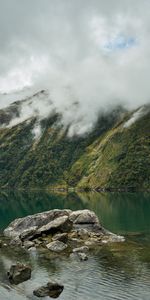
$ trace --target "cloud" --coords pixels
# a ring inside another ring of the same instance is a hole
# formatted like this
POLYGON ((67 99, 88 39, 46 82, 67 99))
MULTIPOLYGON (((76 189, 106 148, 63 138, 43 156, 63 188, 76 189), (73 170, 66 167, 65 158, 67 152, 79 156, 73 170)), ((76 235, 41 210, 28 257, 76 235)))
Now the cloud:
MULTIPOLYGON (((146 0, 104 0, 75 0, 27 0, 23 2, 19 0, 1 0, 0 21, 1 32, 0 37, 1 42, 0 55, 0 92, 10 92, 28 87, 39 90, 39 88, 46 88, 49 92, 48 100, 53 102, 55 109, 63 115, 63 123, 66 125, 72 122, 71 133, 75 132, 84 133, 92 127, 99 113, 107 111, 119 103, 130 109, 135 108, 150 101, 150 87, 149 83, 150 63, 150 43, 149 39, 150 21, 149 15, 150 3, 146 0)), ((41 102, 37 101, 36 106, 42 116, 46 116, 45 101, 41 100, 41 102)), ((5 105, 5 97, 0 96, 1 107, 5 105)), ((13 98, 8 98, 7 103, 12 102, 13 98)))

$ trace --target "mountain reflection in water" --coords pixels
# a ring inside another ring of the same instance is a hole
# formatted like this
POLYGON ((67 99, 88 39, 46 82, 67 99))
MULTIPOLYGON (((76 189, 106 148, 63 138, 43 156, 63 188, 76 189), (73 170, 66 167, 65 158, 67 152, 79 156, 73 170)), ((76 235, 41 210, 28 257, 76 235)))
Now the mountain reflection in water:
POLYGON ((68 194, 51 194, 37 191, 35 192, 22 192, 2 191, 0 199, 0 226, 1 230, 7 226, 13 219, 35 213, 57 208, 61 209, 68 208, 74 210, 87 208, 96 212, 105 228, 118 234, 124 234, 127 242, 110 245, 105 245, 94 252, 89 254, 89 260, 82 263, 70 257, 60 256, 53 257, 47 253, 39 251, 24 252, 26 251, 17 248, 13 251, 8 248, 4 248, 0 249, 0 300, 14 300, 37 299, 32 293, 34 289, 52 279, 56 279, 64 284, 65 288, 59 299, 62 300, 102 300, 113 299, 150 300, 150 287, 149 289, 150 276, 150 194, 134 193, 82 193, 78 195, 74 193, 68 194), (9 285, 6 274, 11 264, 18 261, 32 264, 32 279, 15 287, 9 285))

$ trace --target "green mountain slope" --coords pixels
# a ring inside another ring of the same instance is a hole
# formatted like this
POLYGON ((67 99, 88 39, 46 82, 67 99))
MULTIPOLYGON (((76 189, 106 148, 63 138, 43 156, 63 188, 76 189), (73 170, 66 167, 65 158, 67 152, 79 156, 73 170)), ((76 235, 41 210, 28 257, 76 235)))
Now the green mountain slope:
MULTIPOLYGON (((37 118, 32 118, 13 127, 9 128, 3 125, 0 130, 0 183, 2 188, 18 188, 22 189, 31 188, 42 188, 53 187, 61 188, 74 187, 88 189, 88 188, 101 189, 150 189, 150 114, 149 110, 144 114, 129 127, 124 127, 128 119, 131 119, 133 113, 123 112, 120 107, 109 114, 100 117, 92 132, 85 136, 69 138, 67 134, 68 128, 64 129, 60 121, 60 116, 56 114, 46 119, 41 121, 42 134, 40 138, 36 139, 33 134, 33 130, 37 122, 37 118)), ((5 116, 5 111, 1 111, 0 116, 3 115, 3 120, 7 119, 5 116)))

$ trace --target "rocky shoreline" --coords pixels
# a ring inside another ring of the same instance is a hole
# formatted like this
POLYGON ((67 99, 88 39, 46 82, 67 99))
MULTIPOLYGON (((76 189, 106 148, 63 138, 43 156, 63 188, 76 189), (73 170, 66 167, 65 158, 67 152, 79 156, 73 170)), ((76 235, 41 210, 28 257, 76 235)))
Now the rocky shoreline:
POLYGON ((33 247, 44 247, 53 252, 57 252, 59 253, 67 250, 72 253, 74 249, 80 245, 80 247, 87 247, 92 248, 96 245, 100 245, 104 243, 117 242, 124 241, 124 237, 114 234, 106 230, 100 223, 97 216, 93 211, 87 210, 81 210, 73 211, 68 209, 60 210, 56 209, 45 212, 32 215, 22 218, 17 219, 10 223, 8 227, 4 231, 4 236, 10 239, 10 245, 18 245, 25 248, 29 249, 33 247))
MULTIPOLYGON (((80 261, 88 261, 88 252, 107 243, 122 242, 125 240, 123 236, 118 236, 106 230, 100 223, 98 218, 94 212, 89 210, 81 210, 73 211, 68 209, 60 210, 56 209, 17 219, 9 224, 9 226, 3 231, 4 237, 7 241, 5 246, 1 240, 0 246, 16 247, 20 247, 27 251, 37 251, 42 249, 52 255, 66 255, 72 256, 80 261)), ((18 284, 31 278, 31 271, 30 266, 26 266, 20 262, 15 265, 12 265, 8 273, 8 279, 13 284, 18 284)), ((63 285, 59 284, 56 282, 48 282, 47 285, 38 288, 34 293, 37 297, 43 297, 47 295, 56 297, 58 295, 63 291, 63 285)))

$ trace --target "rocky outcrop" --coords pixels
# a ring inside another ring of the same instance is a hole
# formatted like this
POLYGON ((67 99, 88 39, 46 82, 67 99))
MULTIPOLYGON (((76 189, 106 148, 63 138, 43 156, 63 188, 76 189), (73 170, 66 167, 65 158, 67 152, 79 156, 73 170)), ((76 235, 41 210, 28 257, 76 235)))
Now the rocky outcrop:
POLYGON ((11 266, 9 271, 7 273, 10 283, 17 285, 18 284, 28 280, 31 278, 31 267, 23 264, 17 263, 19 264, 13 265, 11 266))
POLYGON ((78 252, 82 253, 86 249, 93 248, 104 243, 122 241, 125 239, 123 238, 111 233, 104 229, 100 223, 97 216, 93 211, 87 210, 72 211, 70 210, 53 210, 41 213, 30 216, 23 218, 17 219, 10 224, 4 231, 4 236, 11 238, 10 245, 20 245, 27 249, 34 247, 44 247, 52 252, 60 253, 66 251, 74 252, 78 252))
POLYGON ((64 286, 60 284, 59 284, 56 282, 48 282, 47 285, 39 287, 39 288, 33 291, 33 294, 38 297, 44 297, 48 296, 52 298, 58 298, 60 294, 61 294, 64 288, 64 286))
POLYGON ((49 211, 32 215, 22 218, 17 219, 12 222, 11 223, 4 231, 4 235, 11 238, 19 238, 27 229, 27 232, 31 230, 32 234, 34 229, 35 231, 33 235, 37 234, 36 233, 36 229, 42 228, 42 226, 46 225, 50 222, 55 220, 55 219, 60 217, 63 216, 69 216, 71 211, 69 210, 51 210, 49 211))

